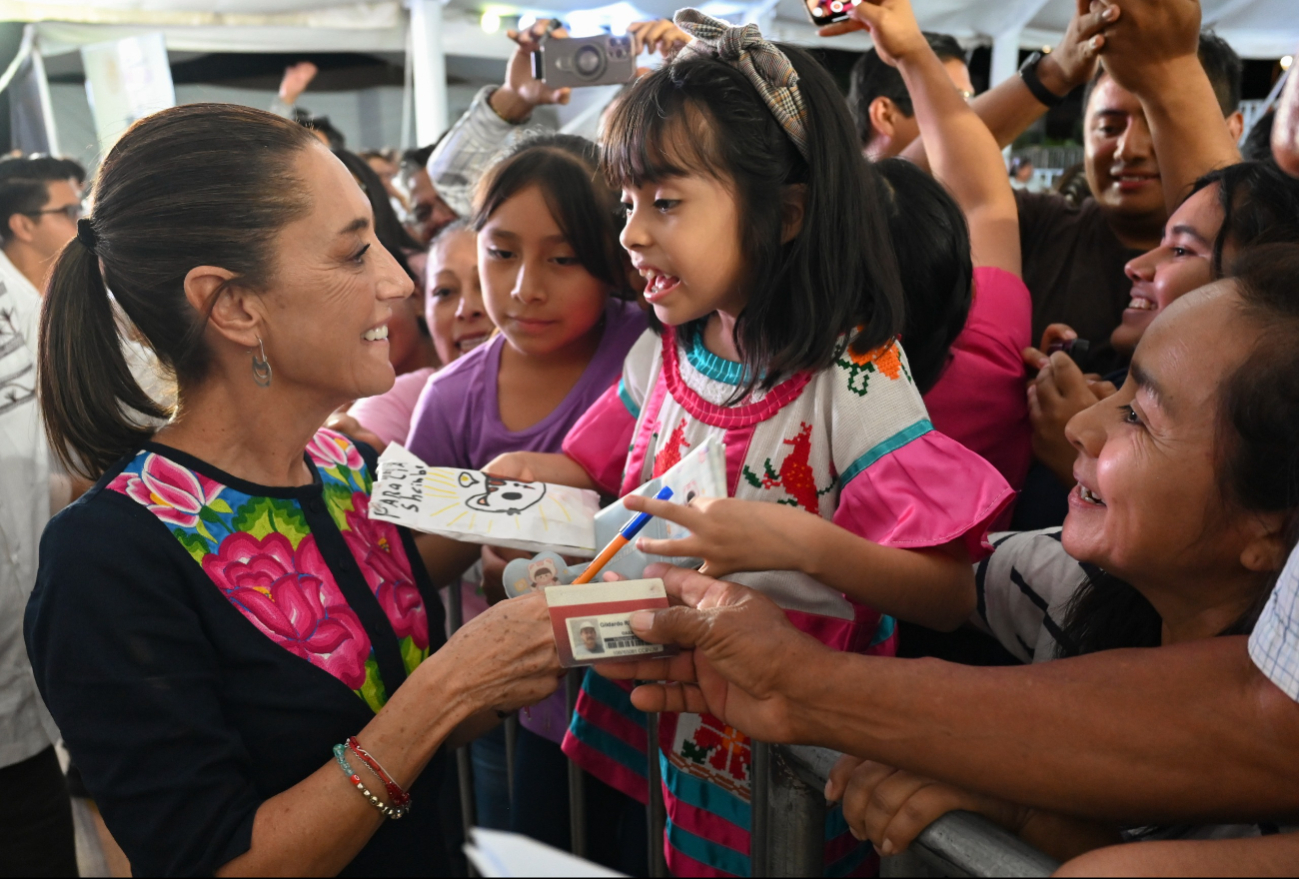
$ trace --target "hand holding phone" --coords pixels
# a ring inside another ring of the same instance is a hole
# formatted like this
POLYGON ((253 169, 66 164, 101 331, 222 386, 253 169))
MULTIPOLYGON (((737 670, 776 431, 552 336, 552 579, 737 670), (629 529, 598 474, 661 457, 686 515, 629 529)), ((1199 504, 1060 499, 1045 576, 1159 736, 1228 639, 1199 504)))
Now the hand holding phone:
POLYGON ((834 22, 822 28, 819 32, 822 36, 831 36, 863 29, 869 32, 881 59, 892 66, 897 66, 900 60, 914 53, 928 50, 928 44, 916 19, 909 0, 863 0, 851 6, 843 20, 834 22))
POLYGON ((852 10, 860 0, 805 0, 807 10, 813 23, 819 27, 824 27, 833 23, 843 21, 850 18, 852 10))

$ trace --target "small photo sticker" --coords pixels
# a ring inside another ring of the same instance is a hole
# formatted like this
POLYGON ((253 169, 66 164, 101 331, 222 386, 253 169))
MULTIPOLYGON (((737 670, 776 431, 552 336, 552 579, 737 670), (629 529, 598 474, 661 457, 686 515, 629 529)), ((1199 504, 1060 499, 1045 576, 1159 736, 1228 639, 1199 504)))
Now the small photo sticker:
POLYGON ((610 661, 652 658, 675 655, 676 648, 642 641, 631 629, 630 616, 637 611, 666 608, 668 603, 662 580, 647 580, 607 582, 572 586, 548 586, 545 591, 560 661, 566 667, 610 661))

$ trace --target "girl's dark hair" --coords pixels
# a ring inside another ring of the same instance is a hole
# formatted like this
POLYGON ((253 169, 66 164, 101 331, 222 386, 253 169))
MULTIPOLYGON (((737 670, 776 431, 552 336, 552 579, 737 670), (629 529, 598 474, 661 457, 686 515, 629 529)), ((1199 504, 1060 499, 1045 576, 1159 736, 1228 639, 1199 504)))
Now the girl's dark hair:
POLYGON ((885 183, 889 227, 902 283, 904 304, 904 320, 901 338, 917 388, 924 395, 935 385, 947 363, 950 346, 965 326, 972 302, 973 270, 968 224, 958 204, 941 183, 909 161, 893 157, 875 164, 885 183))
POLYGON ((94 479, 151 436, 148 419, 166 419, 171 413, 144 393, 129 369, 121 347, 129 328, 119 326, 114 299, 159 360, 182 387, 204 377, 210 354, 201 339, 207 315, 195 310, 186 298, 183 281, 190 270, 203 264, 224 267, 237 275, 232 285, 263 290, 275 273, 274 233, 310 208, 302 183, 292 171, 296 156, 318 142, 308 129, 267 112, 229 104, 191 104, 162 111, 137 121, 114 146, 99 169, 93 192, 95 253, 76 238, 66 245, 56 262, 42 306, 39 341, 39 387, 44 421, 56 455, 72 471, 94 479))
POLYGON ((795 68, 805 109, 808 158, 803 157, 744 74, 724 62, 696 56, 667 65, 640 80, 615 110, 608 122, 602 165, 611 185, 639 185, 678 176, 705 173, 733 190, 742 222, 739 233, 746 274, 736 284, 748 293, 748 303, 737 322, 735 333, 747 383, 737 394, 773 386, 793 372, 822 370, 835 362, 838 336, 862 325, 851 346, 860 354, 892 340, 903 327, 902 289, 883 208, 888 198, 877 171, 864 160, 845 102, 830 74, 805 50, 778 43, 795 68), (784 207, 792 186, 803 186, 803 223, 797 236, 783 245, 784 207))
POLYGON ((582 266, 594 277, 608 284, 614 295, 624 299, 635 298, 629 283, 629 265, 618 240, 623 223, 617 194, 598 175, 599 147, 582 137, 565 134, 542 134, 525 139, 494 165, 480 182, 476 195, 472 229, 479 232, 501 205, 528 187, 535 186, 540 189, 553 218, 582 266))
POLYGON ((342 162, 357 181, 370 202, 374 218, 374 230, 377 238, 412 280, 420 280, 409 264, 407 254, 424 250, 423 246, 412 237, 400 220, 392 206, 382 180, 366 161, 359 156, 344 149, 336 149, 332 152, 342 162))
MULTIPOLYGON (((1299 299, 1294 284, 1299 275, 1299 243, 1265 244, 1243 251, 1234 262, 1231 275, 1242 303, 1242 312, 1259 331, 1249 354, 1219 385, 1216 419, 1215 455, 1220 494, 1229 513, 1284 513, 1283 531, 1287 553, 1299 543, 1299 423, 1299 299)), ((1066 614, 1060 655, 1074 655, 1122 647, 1159 646, 1163 622, 1153 607, 1129 584, 1098 570, 1090 570, 1090 581, 1073 599, 1066 614)), ((1278 578, 1276 572, 1261 585, 1254 602, 1222 635, 1249 634, 1278 578)))
POLYGON ((1230 273, 1231 267, 1224 265, 1224 249, 1229 244, 1240 250, 1264 244, 1280 242, 1299 242, 1299 180, 1286 174, 1271 160, 1242 162, 1209 172, 1194 183, 1192 194, 1214 184, 1219 184, 1218 198, 1224 217, 1220 230, 1213 243, 1212 268, 1215 278, 1230 273))

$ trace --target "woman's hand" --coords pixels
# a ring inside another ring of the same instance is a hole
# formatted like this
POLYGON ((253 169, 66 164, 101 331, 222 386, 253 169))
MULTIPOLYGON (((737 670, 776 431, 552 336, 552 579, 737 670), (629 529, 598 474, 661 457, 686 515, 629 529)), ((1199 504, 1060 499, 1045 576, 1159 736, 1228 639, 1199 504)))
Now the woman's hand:
POLYGON ((779 744, 799 739, 799 716, 789 695, 795 687, 787 679, 792 671, 801 675, 818 659, 833 652, 794 627, 775 603, 758 592, 736 584, 716 580, 693 571, 661 565, 650 565, 645 576, 663 578, 668 594, 676 605, 665 610, 636 612, 630 620, 636 635, 652 643, 675 644, 687 649, 673 658, 597 665, 595 669, 605 677, 663 682, 640 685, 632 693, 632 703, 642 711, 708 712, 755 738, 779 744))
POLYGON ((468 622, 436 653, 438 674, 454 676, 458 688, 471 707, 470 714, 488 708, 498 711, 511 711, 534 704, 554 692, 563 672, 557 656, 549 614, 543 594, 533 594, 499 603, 468 622))
POLYGON ((1077 452, 1065 437, 1065 425, 1077 414, 1095 404, 1102 398, 1101 393, 1113 391, 1108 382, 1091 382, 1065 352, 1057 352, 1049 358, 1027 390, 1029 412, 1033 429, 1032 444, 1035 456, 1053 472, 1062 483, 1071 486, 1074 482, 1072 474, 1077 452))
POLYGON ((739 571, 803 570, 803 554, 810 542, 807 535, 810 529, 823 521, 803 510, 783 505, 725 498, 696 497, 687 505, 629 494, 623 501, 628 510, 647 513, 687 528, 691 536, 673 540, 640 538, 635 545, 642 552, 672 557, 706 559, 700 572, 711 577, 723 577, 739 571))
POLYGON ((658 53, 666 60, 671 60, 679 50, 690 42, 692 37, 678 27, 669 19, 659 19, 632 23, 626 33, 634 38, 636 56, 645 53, 658 53))
MULTIPOLYGON (((490 101, 492 107, 502 118, 518 123, 525 121, 536 106, 552 104, 567 104, 571 97, 571 88, 552 89, 543 81, 533 76, 532 53, 539 49, 550 21, 542 18, 524 31, 507 30, 507 36, 517 44, 508 65, 504 84, 492 93, 490 101)), ((566 38, 569 34, 562 26, 551 33, 548 38, 566 38)))
POLYGON ((928 45, 916 19, 909 0, 865 0, 852 9, 849 19, 831 24, 819 29, 820 36, 832 36, 863 29, 870 33, 880 58, 886 63, 895 67, 908 56, 928 49, 928 45))
POLYGON ((882 764, 845 755, 832 770, 825 794, 829 801, 842 801, 845 820, 856 839, 872 841, 882 855, 893 855, 905 851, 919 834, 938 818, 950 811, 962 810, 980 813, 1013 833, 1018 833, 1033 810, 1006 801, 977 794, 882 764))

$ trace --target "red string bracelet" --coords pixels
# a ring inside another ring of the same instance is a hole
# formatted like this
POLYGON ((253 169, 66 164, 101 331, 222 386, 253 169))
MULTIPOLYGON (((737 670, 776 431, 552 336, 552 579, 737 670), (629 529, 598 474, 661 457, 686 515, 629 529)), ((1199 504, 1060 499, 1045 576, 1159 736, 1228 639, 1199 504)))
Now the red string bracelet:
POLYGON ((374 774, 383 782, 393 805, 400 809, 404 809, 409 805, 411 797, 401 786, 397 784, 375 758, 362 748, 358 740, 354 735, 348 738, 348 746, 367 767, 374 774))

